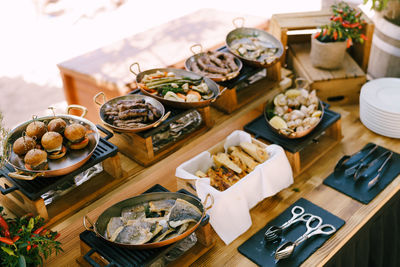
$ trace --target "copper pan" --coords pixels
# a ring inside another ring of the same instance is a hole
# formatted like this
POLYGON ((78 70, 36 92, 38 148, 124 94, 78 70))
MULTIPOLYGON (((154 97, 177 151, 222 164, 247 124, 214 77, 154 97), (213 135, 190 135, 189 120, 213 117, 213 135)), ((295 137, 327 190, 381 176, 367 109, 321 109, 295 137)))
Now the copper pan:
POLYGON ((244 18, 238 17, 233 20, 233 24, 236 28, 227 34, 225 42, 227 47, 231 53, 240 59, 240 60, 249 65, 262 68, 266 68, 271 66, 278 62, 282 56, 284 51, 282 43, 276 38, 271 34, 267 32, 260 29, 254 28, 249 28, 243 27, 244 23, 244 18), (254 60, 249 59, 238 54, 232 47, 233 41, 244 38, 245 37, 257 37, 260 41, 268 43, 272 43, 278 50, 275 54, 273 60, 265 62, 254 60), (242 25, 238 25, 238 20, 242 20, 242 25))
POLYGON ((170 112, 165 114, 165 109, 163 105, 156 99, 151 97, 142 95, 134 94, 127 95, 114 98, 107 101, 104 92, 100 92, 95 95, 93 99, 96 104, 100 106, 100 117, 103 123, 103 124, 117 132, 135 133, 147 130, 151 128, 157 127, 170 116, 170 112), (118 127, 107 122, 105 118, 105 109, 116 103, 120 100, 136 100, 139 99, 144 99, 146 103, 150 104, 159 110, 160 110, 161 114, 160 118, 158 120, 143 127, 131 128, 126 128, 118 127), (97 99, 102 96, 102 103, 97 99))
POLYGON ((8 150, 6 161, 17 171, 7 174, 12 178, 24 180, 32 180, 38 177, 52 177, 65 175, 77 169, 87 162, 97 146, 100 136, 97 127, 91 122, 83 117, 87 114, 87 110, 85 107, 77 105, 71 105, 67 107, 67 114, 63 114, 51 116, 38 117, 23 123, 17 126, 10 131, 7 137, 6 143, 8 150), (87 136, 89 140, 89 144, 85 148, 78 150, 71 150, 67 148, 67 152, 65 156, 60 159, 54 160, 48 160, 49 170, 27 170, 24 164, 23 158, 14 153, 12 149, 12 146, 15 140, 22 136, 27 126, 35 120, 44 122, 47 125, 50 120, 55 118, 60 118, 67 122, 67 124, 78 123, 84 126, 89 133, 87 136), (70 115, 69 112, 73 109, 78 109, 82 111, 81 116, 70 115))
MULTIPOLYGON (((290 139, 296 139, 301 138, 307 135, 313 131, 321 122, 323 118, 324 114, 324 106, 321 100, 319 99, 318 98, 319 105, 318 103, 318 108, 322 113, 319 122, 312 127, 304 131, 300 132, 294 132, 288 135, 283 131, 281 129, 277 129, 272 126, 269 122, 269 121, 273 116, 271 115, 273 111, 275 106, 274 104, 274 100, 277 95, 276 95, 270 99, 266 104, 264 108, 264 117, 269 128, 276 133, 281 136, 290 139)), ((296 88, 297 89, 303 88, 308 89, 309 86, 307 81, 303 78, 298 78, 295 80, 296 88)), ((288 90, 291 89, 290 87, 288 90)), ((280 94, 283 92, 279 93, 280 94)))
POLYGON ((130 66, 130 70, 136 77, 136 81, 140 90, 144 94, 154 98, 166 105, 177 108, 184 109, 200 108, 208 106, 218 98, 226 89, 226 88, 220 91, 219 86, 212 80, 208 78, 190 71, 174 68, 160 68, 150 69, 145 71, 141 71, 138 63, 134 63, 130 66), (203 78, 209 89, 213 92, 213 96, 207 100, 203 100, 196 102, 183 102, 168 100, 163 98, 157 95, 152 94, 140 87, 140 84, 144 76, 157 72, 157 71, 166 72, 172 72, 178 75, 194 79, 198 79, 203 78), (134 71, 134 66, 137 66, 138 72, 134 71))
POLYGON ((97 219, 94 224, 86 214, 83 219, 83 224, 86 229, 95 233, 100 238, 111 244, 130 249, 150 249, 165 246, 176 242, 186 237, 195 231, 199 227, 202 220, 206 216, 206 211, 212 207, 214 201, 210 193, 206 197, 204 203, 196 198, 186 194, 169 192, 159 192, 155 193, 147 193, 130 198, 117 203, 105 210, 97 219), (202 212, 201 218, 192 226, 180 235, 176 237, 158 242, 135 245, 116 242, 111 241, 105 237, 106 230, 109 220, 113 217, 120 217, 122 209, 151 201, 169 199, 177 199, 179 198, 185 200, 194 205, 202 212), (206 207, 205 206, 210 198, 210 205, 206 207))
MULTIPOLYGON (((191 63, 196 61, 198 57, 200 57, 205 54, 207 52, 203 52, 203 48, 201 44, 196 44, 190 47, 190 49, 193 54, 193 56, 189 57, 185 62, 185 69, 189 71, 193 71, 194 72, 191 68, 191 63), (200 51, 198 52, 195 51, 195 47, 199 47, 200 51)), ((234 72, 230 73, 226 76, 220 78, 216 78, 210 77, 209 78, 216 82, 221 82, 225 81, 230 80, 238 76, 243 66, 243 64, 240 59, 235 56, 234 55, 234 60, 237 66, 238 66, 238 70, 234 72)), ((203 75, 206 77, 208 77, 206 72, 198 74, 203 75)), ((226 52, 219 51, 222 53, 226 54, 226 52)))

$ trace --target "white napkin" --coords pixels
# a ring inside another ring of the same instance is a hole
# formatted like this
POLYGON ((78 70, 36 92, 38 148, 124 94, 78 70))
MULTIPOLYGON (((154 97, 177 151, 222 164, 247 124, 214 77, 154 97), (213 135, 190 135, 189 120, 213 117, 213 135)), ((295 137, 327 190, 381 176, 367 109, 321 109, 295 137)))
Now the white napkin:
MULTIPOLYGON (((214 197, 214 203, 211 209, 207 210, 210 217, 210 222, 216 232, 226 244, 230 243, 243 233, 248 230, 252 223, 249 210, 266 197, 272 196, 293 183, 293 179, 292 170, 284 151, 279 145, 268 145, 267 150, 270 158, 265 162, 256 166, 255 170, 250 173, 228 189, 222 192, 210 186, 210 179, 206 178, 199 178, 193 174, 198 170, 205 172, 212 166, 213 162, 212 158, 209 152, 205 151, 180 165, 176 170, 176 176, 183 179, 196 179, 196 192, 203 202, 208 192, 214 197)), ((237 130, 230 134, 226 139, 224 146, 225 150, 231 146, 237 146, 242 142, 251 142, 251 136, 246 132, 237 130)))

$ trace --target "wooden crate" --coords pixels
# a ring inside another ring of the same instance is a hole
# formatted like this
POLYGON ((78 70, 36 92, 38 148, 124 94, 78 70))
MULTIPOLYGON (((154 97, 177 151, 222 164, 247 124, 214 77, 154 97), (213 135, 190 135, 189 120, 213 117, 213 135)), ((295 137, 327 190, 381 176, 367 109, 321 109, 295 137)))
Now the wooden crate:
MULTIPOLYGON (((46 225, 49 226, 60 220, 69 216, 75 212, 108 192, 123 182, 125 177, 121 166, 120 155, 116 154, 115 156, 106 159, 102 162, 103 168, 103 172, 102 172, 81 185, 75 188, 52 203, 46 206, 43 199, 31 200, 21 192, 17 190, 6 195, 0 194, 0 202, 10 210, 15 216, 22 216, 28 213, 39 215, 46 220, 46 225)), ((5 178, 0 176, 0 185, 4 188, 8 188, 14 186, 5 178)))
POLYGON ((316 90, 319 98, 325 102, 333 105, 356 104, 359 100, 359 94, 362 86, 366 81, 366 75, 351 56, 347 52, 344 59, 343 66, 341 69, 328 71, 313 67, 309 56, 310 50, 310 43, 296 43, 289 45, 287 62, 289 67, 293 69, 295 73, 299 76, 307 79, 310 84, 310 88, 316 90))
POLYGON ((152 135, 145 138, 135 133, 122 133, 114 132, 114 136, 109 141, 114 144, 118 147, 119 151, 131 159, 143 166, 148 166, 164 158, 175 151, 180 147, 184 145, 189 140, 193 139, 193 137, 198 135, 210 128, 214 125, 214 121, 212 120, 209 106, 197 109, 200 114, 202 118, 202 123, 197 129, 192 132, 187 134, 181 139, 168 145, 160 150, 156 152, 153 150, 152 135))
MULTIPOLYGON (((188 191, 193 194, 197 195, 195 184, 196 183, 196 179, 184 179, 177 177, 177 186, 178 188, 182 188, 188 191)), ((207 150, 211 155, 215 155, 219 153, 220 152, 224 152, 224 146, 226 139, 225 139, 213 146, 207 150)), ((253 143, 263 148, 267 148, 266 144, 263 143, 256 139, 252 138, 252 143, 253 143)))
POLYGON ((371 42, 374 29, 373 23, 365 16, 363 16, 367 23, 362 32, 367 36, 367 40, 362 44, 356 44, 349 49, 342 69, 333 71, 319 69, 312 66, 309 58, 310 42, 312 30, 320 26, 330 22, 331 11, 327 10, 322 11, 278 14, 272 16, 270 24, 270 30, 274 36, 280 39, 286 50, 281 62, 285 66, 286 64, 296 72, 298 76, 306 78, 309 82, 312 88, 318 90, 318 96, 324 101, 328 103, 338 105, 358 103, 359 93, 362 84, 366 82, 366 77, 365 73, 368 67, 369 56, 371 47, 371 42))

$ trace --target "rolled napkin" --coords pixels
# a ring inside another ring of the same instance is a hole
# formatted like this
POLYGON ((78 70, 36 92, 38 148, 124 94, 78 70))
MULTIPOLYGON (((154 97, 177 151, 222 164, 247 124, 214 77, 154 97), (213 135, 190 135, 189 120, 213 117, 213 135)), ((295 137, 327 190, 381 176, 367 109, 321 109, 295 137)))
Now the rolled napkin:
MULTIPOLYGON (((256 166, 254 170, 224 191, 220 191, 211 186, 209 178, 200 178, 194 175, 199 170, 206 172, 213 164, 212 155, 206 150, 195 157, 181 164, 176 170, 176 176, 183 179, 196 180, 196 192, 203 202, 209 192, 214 198, 214 203, 211 209, 207 210, 210 217, 210 222, 215 231, 226 244, 230 243, 250 228, 252 223, 249 210, 265 198, 271 196, 288 187, 293 183, 293 176, 291 167, 284 151, 280 146, 276 145, 265 146, 269 156, 268 160, 256 166)), ((237 130, 230 134, 226 139, 224 146, 225 151, 231 146, 238 146, 242 142, 252 142, 251 136, 246 132, 237 130)))

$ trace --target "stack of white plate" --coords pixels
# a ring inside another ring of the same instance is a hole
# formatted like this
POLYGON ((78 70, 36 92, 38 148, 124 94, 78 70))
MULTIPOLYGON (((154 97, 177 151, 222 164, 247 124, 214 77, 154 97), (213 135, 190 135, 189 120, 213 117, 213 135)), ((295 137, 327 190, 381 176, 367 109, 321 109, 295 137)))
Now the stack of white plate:
POLYGON ((394 138, 400 138, 400 78, 379 78, 371 81, 362 86, 360 97, 360 118, 362 123, 370 130, 378 134, 394 138))

